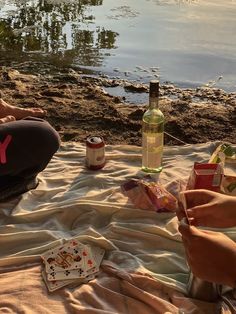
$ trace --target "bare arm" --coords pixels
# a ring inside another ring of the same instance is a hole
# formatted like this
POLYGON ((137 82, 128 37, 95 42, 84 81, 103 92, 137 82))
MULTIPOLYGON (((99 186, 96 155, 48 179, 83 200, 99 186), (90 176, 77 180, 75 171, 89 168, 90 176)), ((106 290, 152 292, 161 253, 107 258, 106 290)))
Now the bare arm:
POLYGON ((204 280, 220 284, 224 284, 232 287, 236 287, 236 243, 220 232, 204 231, 200 230, 195 227, 184 224, 180 224, 179 230, 182 236, 183 242, 185 247, 186 255, 189 265, 194 275, 204 280))

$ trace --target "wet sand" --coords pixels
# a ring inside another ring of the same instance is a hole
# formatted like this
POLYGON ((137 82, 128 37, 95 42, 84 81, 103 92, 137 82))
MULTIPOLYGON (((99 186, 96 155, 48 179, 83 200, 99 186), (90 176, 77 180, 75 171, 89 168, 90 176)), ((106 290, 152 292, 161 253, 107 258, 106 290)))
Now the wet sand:
MULTIPOLYGON (((76 141, 83 142, 88 135, 95 134, 103 136, 107 144, 124 144, 141 145, 141 118, 145 109, 144 105, 138 105, 127 104, 123 98, 111 96, 105 91, 105 87, 119 86, 135 93, 148 92, 147 85, 136 85, 127 81, 111 80, 104 78, 96 78, 86 77, 71 69, 59 73, 40 75, 27 74, 23 71, 19 71, 12 68, 1 68, 0 73, 0 87, 2 98, 12 104, 21 107, 40 107, 47 111, 46 120, 50 122, 60 134, 62 141, 76 141)), ((236 93, 227 93, 220 89, 204 87, 196 89, 180 89, 170 85, 161 85, 161 93, 160 108, 165 116, 165 131, 185 143, 199 143, 217 140, 236 143, 236 93)), ((182 143, 165 134, 165 145, 174 145, 182 143)))

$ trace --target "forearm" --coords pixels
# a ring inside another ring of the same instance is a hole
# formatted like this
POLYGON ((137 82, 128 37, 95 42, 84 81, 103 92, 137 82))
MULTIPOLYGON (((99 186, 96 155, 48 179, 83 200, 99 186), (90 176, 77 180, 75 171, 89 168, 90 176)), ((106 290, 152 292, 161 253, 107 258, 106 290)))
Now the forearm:
POLYGON ((224 210, 228 209, 229 215, 229 220, 231 220, 232 224, 232 225, 236 227, 236 197, 234 196, 227 196, 227 198, 226 198, 224 203, 224 207, 223 211, 224 210))

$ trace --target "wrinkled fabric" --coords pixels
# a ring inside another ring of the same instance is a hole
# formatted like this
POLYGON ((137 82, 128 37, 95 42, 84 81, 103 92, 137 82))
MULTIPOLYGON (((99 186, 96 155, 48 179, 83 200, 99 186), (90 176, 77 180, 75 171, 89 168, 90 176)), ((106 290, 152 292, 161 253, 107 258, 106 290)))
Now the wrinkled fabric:
MULTIPOLYGON (((137 208, 122 193, 120 187, 122 183, 133 178, 141 178, 144 174, 140 171, 141 163, 141 148, 134 146, 106 146, 106 166, 97 172, 85 168, 85 147, 77 143, 68 143, 63 145, 39 177, 39 184, 36 189, 28 192, 16 199, 0 205, 0 313, 150 313, 179 313, 180 308, 185 313, 215 313, 215 304, 193 300, 185 297, 189 274, 189 270, 185 260, 184 248, 178 229, 178 222, 174 213, 158 213, 137 208), (93 244, 106 250, 101 271, 96 279, 81 286, 69 286, 52 293, 48 292, 41 276, 41 263, 40 254, 72 236, 84 243, 93 244)), ((206 143, 206 144, 166 147, 164 153, 164 169, 160 176, 160 182, 169 190, 177 192, 180 182, 186 182, 194 161, 206 162, 219 143, 206 143)), ((222 230, 232 239, 236 240, 236 228, 222 230)))

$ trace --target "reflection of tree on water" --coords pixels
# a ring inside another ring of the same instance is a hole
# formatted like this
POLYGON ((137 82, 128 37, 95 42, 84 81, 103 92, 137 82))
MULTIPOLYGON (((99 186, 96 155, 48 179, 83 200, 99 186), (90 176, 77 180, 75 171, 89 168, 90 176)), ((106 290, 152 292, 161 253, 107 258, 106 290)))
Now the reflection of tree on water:
POLYGON ((93 26, 94 16, 90 15, 86 12, 88 6, 97 6, 103 4, 103 0, 81 0, 55 3, 42 0, 30 1, 30 5, 26 3, 22 4, 15 4, 20 7, 13 17, 4 20, 0 20, 0 49, 3 51, 9 51, 18 52, 18 54, 32 52, 40 54, 64 56, 68 63, 74 62, 75 57, 80 65, 89 65, 98 66, 102 60, 102 55, 99 49, 110 49, 115 48, 115 41, 118 34, 109 30, 98 27, 92 31, 90 26, 93 26))

